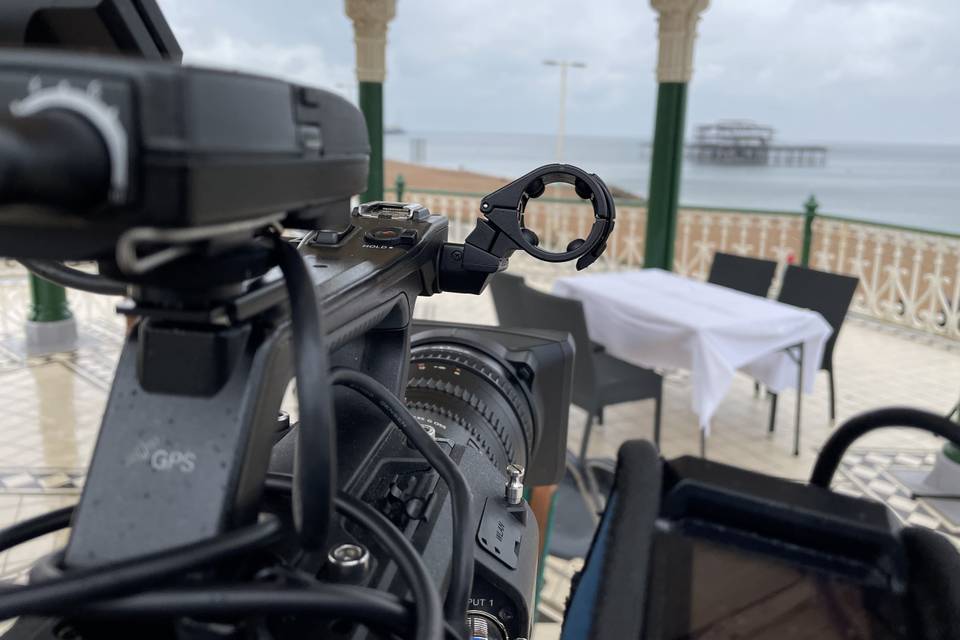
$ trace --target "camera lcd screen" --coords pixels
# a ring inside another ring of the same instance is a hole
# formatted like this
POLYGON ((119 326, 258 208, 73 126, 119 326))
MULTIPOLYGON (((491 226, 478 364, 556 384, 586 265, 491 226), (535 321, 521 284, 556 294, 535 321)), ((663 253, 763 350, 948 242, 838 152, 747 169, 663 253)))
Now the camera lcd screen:
POLYGON ((649 595, 645 638, 668 640, 691 639, 727 640, 742 639, 817 640, 891 640, 904 638, 901 600, 891 592, 863 586, 847 578, 792 564, 772 556, 674 532, 659 531, 655 534, 651 584, 660 586, 649 595))

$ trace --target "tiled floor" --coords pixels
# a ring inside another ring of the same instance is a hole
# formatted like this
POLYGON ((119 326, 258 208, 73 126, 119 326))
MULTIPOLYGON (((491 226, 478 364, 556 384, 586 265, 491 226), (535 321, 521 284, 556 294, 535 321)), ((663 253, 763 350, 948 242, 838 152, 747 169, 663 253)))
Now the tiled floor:
MULTIPOLYGON (((112 313, 113 301, 70 294, 83 336, 77 353, 27 359, 22 356, 22 323, 27 304, 24 273, 14 268, 0 266, 0 527, 75 501, 94 443, 123 329, 123 321, 112 313)), ((864 410, 884 405, 906 404, 945 413, 960 397, 960 344, 946 343, 852 318, 846 323, 836 349, 839 420, 864 410)), ((818 447, 831 432, 827 411, 827 377, 820 374, 814 394, 804 399, 802 452, 799 457, 790 456, 793 421, 794 394, 785 391, 781 399, 776 433, 771 437, 766 434, 768 402, 754 396, 752 379, 739 375, 717 413, 708 445, 708 457, 776 475, 803 480, 809 473, 818 447)), ((663 452, 666 458, 699 451, 696 417, 690 409, 690 383, 684 372, 667 372, 663 413, 663 452)), ((652 403, 647 401, 608 408, 604 426, 594 430, 591 455, 613 457, 624 439, 652 437, 652 403)), ((416 315, 433 319, 481 323, 496 321, 490 298, 446 294, 421 301, 416 315)), ((934 437, 894 428, 868 437, 856 445, 862 451, 884 450, 922 457, 940 447, 934 437)), ((64 533, 21 546, 0 556, 0 577, 21 580, 30 561, 63 543, 64 533)), ((576 566, 553 561, 544 601, 548 618, 561 613, 568 575, 576 566)), ((577 446, 584 416, 577 408, 571 412, 570 442, 577 446)), ((540 637, 550 637, 544 628, 540 637)))

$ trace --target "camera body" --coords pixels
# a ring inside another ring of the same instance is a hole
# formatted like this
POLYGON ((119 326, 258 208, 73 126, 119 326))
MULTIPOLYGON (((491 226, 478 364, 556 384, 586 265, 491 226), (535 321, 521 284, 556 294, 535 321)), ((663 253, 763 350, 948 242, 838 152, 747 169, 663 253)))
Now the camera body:
MULTIPOLYGON (((185 545, 250 521, 263 507, 262 487, 267 473, 291 473, 297 426, 278 432, 277 414, 293 370, 289 320, 284 296, 271 292, 272 272, 247 284, 242 292, 193 306, 166 304, 165 299, 139 300, 125 310, 142 318, 124 345, 92 462, 61 566, 66 569, 84 569, 185 545)), ((570 337, 547 333, 412 323, 414 299, 436 292, 437 256, 446 239, 447 219, 412 206, 410 217, 362 215, 358 207, 344 233, 320 234, 301 248, 325 313, 330 364, 367 372, 402 398, 410 378, 411 334, 414 352, 437 347, 471 350, 501 367, 504 382, 532 421, 529 443, 518 436, 511 461, 528 468, 527 485, 555 483, 562 472, 573 355, 570 337)), ((451 530, 449 495, 433 470, 383 415, 359 400, 353 390, 337 388, 335 394, 337 441, 337 487, 379 508, 408 536, 422 555, 438 586, 448 580, 451 530)), ((438 432, 437 441, 462 469, 473 494, 472 526, 477 532, 475 579, 469 602, 470 616, 483 616, 505 638, 527 637, 531 626, 539 542, 536 523, 527 503, 509 504, 505 499, 506 469, 493 464, 482 434, 454 433, 438 432)), ((377 554, 363 583, 403 596, 406 587, 386 559, 377 554)), ((324 548, 322 554, 296 554, 299 568, 334 581, 324 548)), ((327 547, 349 542, 375 546, 360 532, 341 523, 332 528, 327 547)), ((15 625, 10 637, 42 638, 57 623, 51 619, 47 627, 15 625)), ((370 637, 352 627, 342 637, 370 637)))
MULTIPOLYGON (((370 506, 410 543, 445 602, 446 625, 484 628, 493 640, 529 636, 540 543, 536 523, 523 497, 524 486, 556 483, 562 475, 574 351, 569 336, 438 325, 419 328, 410 351, 415 298, 447 291, 478 293, 518 248, 547 261, 575 260, 582 269, 599 257, 613 228, 613 200, 600 178, 564 164, 542 167, 484 198, 477 227, 464 244, 447 243, 447 220, 413 203, 348 203, 366 184, 369 146, 363 116, 337 95, 257 76, 190 68, 171 63, 62 53, 8 50, 0 58, 0 154, 5 170, 0 186, 0 255, 47 263, 47 275, 71 270, 50 260, 96 260, 107 289, 127 292, 120 311, 138 319, 123 346, 93 457, 65 550, 38 562, 30 574, 32 583, 55 583, 157 557, 176 557, 260 525, 267 514, 284 523, 283 534, 266 549, 178 577, 167 585, 288 586, 295 584, 366 586, 402 605, 414 582, 374 529, 331 508, 335 501, 370 506), (595 221, 588 235, 553 253, 523 226, 524 205, 556 180, 570 183, 594 207, 595 221), (415 435, 397 412, 335 380, 344 370, 363 377, 392 398, 406 399, 415 435), (294 375, 302 419, 291 426, 279 408, 294 375), (466 495, 443 469, 452 462, 466 495), (300 235, 280 236, 282 228, 304 229, 300 235), (423 432, 434 439, 424 450, 423 432)), ((334 615, 270 617, 258 623, 241 608, 234 615, 183 615, 165 608, 149 637, 260 637, 267 634, 360 638, 388 636, 375 624, 334 615)), ((0 24, 13 15, 29 41, 60 42, 64 16, 76 9, 119 24, 107 29, 121 51, 124 31, 152 34, 134 49, 173 51, 162 29, 142 28, 163 18, 123 0, 85 0, 63 10, 35 11, 25 2, 0 10, 0 24)), ((85 608, 118 604, 78 594, 47 607, 37 605, 8 632, 15 638, 112 635, 120 625, 144 635, 143 616, 107 620, 85 608)), ((423 599, 413 598, 419 626, 423 599)))
MULTIPOLYGON (((361 189, 367 168, 365 124, 355 109, 337 96, 241 74, 194 70, 168 64, 17 51, 0 57, 0 100, 7 98, 11 112, 0 121, 0 151, 16 179, 0 185, 0 254, 24 258, 97 259, 101 273, 127 284, 128 299, 119 310, 139 320, 122 348, 94 454, 65 551, 40 562, 31 574, 36 583, 182 549, 253 524, 265 509, 288 521, 301 538, 287 537, 274 551, 280 564, 328 583, 363 584, 403 598, 409 586, 367 533, 331 515, 319 534, 305 538, 290 500, 263 493, 271 477, 314 478, 300 487, 300 497, 348 494, 386 515, 419 552, 440 592, 454 580, 450 543, 470 531, 474 578, 462 606, 469 624, 483 624, 494 639, 529 636, 540 543, 536 522, 522 495, 524 485, 554 484, 562 476, 573 357, 569 336, 434 325, 419 330, 410 355, 414 300, 448 290, 478 293, 513 251, 537 244, 522 230, 523 204, 554 180, 569 181, 595 205, 596 222, 587 239, 545 259, 577 259, 584 267, 599 256, 612 229, 613 203, 601 180, 574 167, 550 164, 486 198, 477 229, 464 246, 447 242, 447 220, 414 203, 369 203, 347 210, 349 195, 361 189), (456 523, 451 489, 378 405, 324 378, 337 369, 363 373, 396 398, 406 398, 413 415, 469 481, 469 521, 456 523), (295 373, 301 409, 321 396, 330 416, 310 425, 278 423, 282 399, 295 373), (343 576, 328 552, 346 543, 373 550, 363 576, 343 576), (303 454, 304 435, 315 437, 318 429, 330 429, 330 447, 303 454), (282 238, 278 225, 306 227, 301 235, 282 238), (253 100, 257 123, 234 105, 253 100), (299 317, 312 309, 319 322, 298 328, 299 317), (304 360, 316 369, 311 386, 305 386, 304 360), (294 244, 296 269, 282 263, 294 244)), ((25 621, 12 628, 11 637, 45 638, 66 623, 84 638, 116 631, 82 616, 25 621)), ((205 637, 216 623, 173 616, 157 630, 157 637, 205 637)), ((335 624, 326 629, 330 637, 379 637, 368 626, 335 624)), ((248 557, 232 570, 244 580, 275 570, 248 557)), ((270 621, 288 637, 317 630, 299 619, 270 621)))

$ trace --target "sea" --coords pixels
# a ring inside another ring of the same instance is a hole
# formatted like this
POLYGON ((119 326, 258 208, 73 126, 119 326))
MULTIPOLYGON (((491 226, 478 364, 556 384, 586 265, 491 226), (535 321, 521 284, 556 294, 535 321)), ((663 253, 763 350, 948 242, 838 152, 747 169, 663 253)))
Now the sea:
MULTIPOLYGON (((875 222, 960 234, 960 145, 837 143, 821 143, 829 148, 824 166, 739 166, 700 164, 685 159, 682 169, 680 200, 682 205, 802 212, 805 199, 814 194, 823 213, 875 222)), ((391 159, 515 178, 542 164, 556 161, 556 139, 553 135, 403 131, 385 136, 385 155, 391 159)), ((646 198, 650 172, 651 142, 629 138, 567 135, 564 142, 563 160, 601 176, 606 182, 646 198)))

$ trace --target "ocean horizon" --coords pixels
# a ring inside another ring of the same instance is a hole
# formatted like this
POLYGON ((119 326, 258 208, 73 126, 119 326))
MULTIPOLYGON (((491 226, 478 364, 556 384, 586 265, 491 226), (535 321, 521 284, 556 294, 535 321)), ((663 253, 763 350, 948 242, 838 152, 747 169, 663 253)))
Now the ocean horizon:
MULTIPOLYGON (((820 213, 950 233, 960 234, 960 145, 868 143, 830 143, 794 141, 798 144, 824 144, 828 149, 825 166, 763 166, 698 164, 685 159, 682 170, 680 200, 682 205, 800 212, 807 197, 814 195, 820 204, 820 213)), ((555 161, 555 136, 543 134, 404 132, 385 136, 385 156, 390 159, 515 178, 540 165, 555 161)), ((600 175, 607 183, 646 198, 650 169, 650 142, 639 138, 567 135, 563 160, 600 175)))

